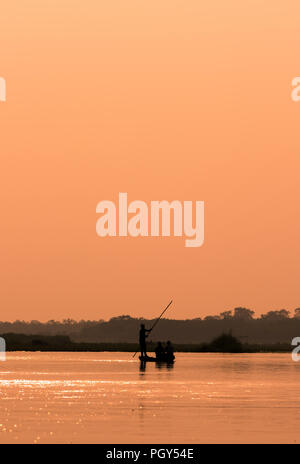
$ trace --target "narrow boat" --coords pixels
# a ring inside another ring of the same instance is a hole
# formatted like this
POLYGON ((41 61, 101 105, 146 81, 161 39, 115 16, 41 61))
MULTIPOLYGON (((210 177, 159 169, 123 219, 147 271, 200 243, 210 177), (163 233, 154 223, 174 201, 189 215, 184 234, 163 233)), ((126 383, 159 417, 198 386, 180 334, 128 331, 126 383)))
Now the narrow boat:
POLYGON ((174 354, 172 357, 165 357, 159 358, 148 356, 139 356, 140 361, 143 362, 148 362, 165 363, 170 363, 168 364, 174 363, 175 359, 175 358, 174 354))

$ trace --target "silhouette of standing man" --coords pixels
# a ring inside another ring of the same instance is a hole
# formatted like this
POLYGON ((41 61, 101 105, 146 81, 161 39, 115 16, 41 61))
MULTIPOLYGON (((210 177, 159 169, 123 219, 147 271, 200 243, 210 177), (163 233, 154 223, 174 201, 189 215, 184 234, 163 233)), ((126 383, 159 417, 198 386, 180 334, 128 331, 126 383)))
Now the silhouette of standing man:
POLYGON ((146 329, 144 324, 141 324, 139 334, 139 339, 141 355, 143 358, 143 356, 147 357, 146 346, 146 339, 148 335, 146 334, 151 332, 151 329, 146 329))

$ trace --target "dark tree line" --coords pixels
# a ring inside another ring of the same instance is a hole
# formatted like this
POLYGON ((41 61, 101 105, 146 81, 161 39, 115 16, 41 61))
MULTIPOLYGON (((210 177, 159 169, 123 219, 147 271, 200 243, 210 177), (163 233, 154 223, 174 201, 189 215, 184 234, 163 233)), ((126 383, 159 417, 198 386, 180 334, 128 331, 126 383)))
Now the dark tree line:
MULTIPOLYGON (((170 339, 177 343, 199 343, 208 342, 222 333, 231 333, 245 343, 289 343, 293 337, 300 336, 300 308, 296 308, 293 314, 284 309, 270 311, 257 318, 252 310, 240 306, 231 311, 225 311, 215 316, 207 316, 202 319, 198 318, 185 320, 164 319, 158 324, 150 338, 154 341, 170 339)), ((13 322, 0 322, 0 333, 20 333, 30 335, 65 335, 78 342, 98 342, 103 343, 112 342, 116 343, 131 342, 136 342, 139 325, 143 322, 147 327, 151 327, 155 320, 147 320, 140 318, 133 318, 127 315, 113 317, 109 321, 99 320, 85 320, 77 321, 70 319, 59 321, 52 320, 43 323, 35 320, 27 322, 18 320, 13 322)))

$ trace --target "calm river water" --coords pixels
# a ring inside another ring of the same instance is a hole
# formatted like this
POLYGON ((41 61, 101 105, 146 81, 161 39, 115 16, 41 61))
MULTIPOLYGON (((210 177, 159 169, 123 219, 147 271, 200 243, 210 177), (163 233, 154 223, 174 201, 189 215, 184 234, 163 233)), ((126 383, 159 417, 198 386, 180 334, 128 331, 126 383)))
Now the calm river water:
POLYGON ((173 368, 159 367, 149 362, 144 370, 140 370, 140 363, 129 353, 8 353, 6 362, 0 362, 0 443, 203 443, 300 443, 300 363, 293 362, 290 354, 178 354, 173 368))

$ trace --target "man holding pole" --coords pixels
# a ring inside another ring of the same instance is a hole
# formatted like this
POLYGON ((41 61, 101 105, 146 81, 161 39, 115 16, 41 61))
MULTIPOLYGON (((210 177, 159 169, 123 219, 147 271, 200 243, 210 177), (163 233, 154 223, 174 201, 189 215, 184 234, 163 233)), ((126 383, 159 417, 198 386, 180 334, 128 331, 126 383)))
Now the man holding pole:
POLYGON ((146 358, 147 356, 146 347, 146 343, 147 333, 150 333, 152 329, 146 329, 144 324, 141 324, 140 328, 139 337, 140 349, 141 353, 141 357, 145 356, 146 358))
MULTIPOLYGON (((170 302, 161 314, 157 319, 151 328, 152 329, 146 329, 144 324, 141 324, 140 328, 139 337, 139 341, 141 353, 141 357, 143 358, 143 356, 147 357, 146 348, 146 343, 147 333, 150 333, 158 323, 159 321, 172 303, 172 299, 170 302)), ((134 358, 137 353, 136 351, 133 355, 134 358)))

